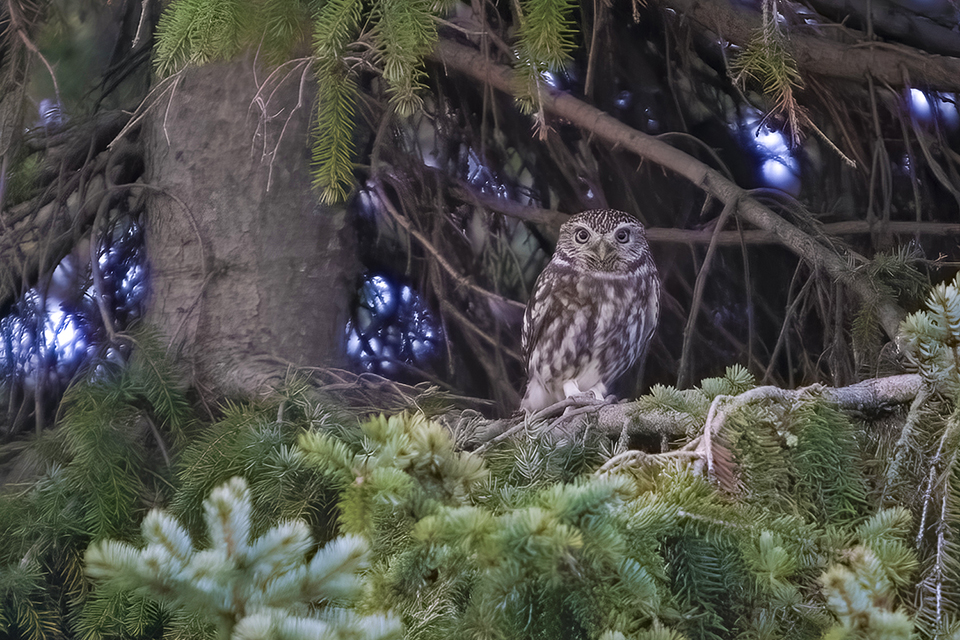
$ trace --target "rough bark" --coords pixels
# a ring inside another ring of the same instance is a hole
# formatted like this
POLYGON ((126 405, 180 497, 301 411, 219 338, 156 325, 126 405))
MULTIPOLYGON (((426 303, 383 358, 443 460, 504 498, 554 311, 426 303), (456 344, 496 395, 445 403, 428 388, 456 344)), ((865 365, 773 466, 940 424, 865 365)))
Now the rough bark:
POLYGON ((263 114, 251 103, 259 90, 252 62, 248 60, 185 70, 167 108, 154 109, 148 125, 147 178, 165 193, 153 197, 148 207, 147 247, 153 283, 147 319, 160 328, 193 369, 195 383, 215 397, 256 392, 282 378, 289 365, 306 366, 336 365, 343 360, 344 323, 356 272, 355 254, 344 208, 320 208, 311 187, 309 137, 312 96, 305 95, 298 77, 272 89, 266 111, 273 117, 264 130, 263 114), (262 155, 273 150, 282 129, 283 134, 272 165, 262 155))

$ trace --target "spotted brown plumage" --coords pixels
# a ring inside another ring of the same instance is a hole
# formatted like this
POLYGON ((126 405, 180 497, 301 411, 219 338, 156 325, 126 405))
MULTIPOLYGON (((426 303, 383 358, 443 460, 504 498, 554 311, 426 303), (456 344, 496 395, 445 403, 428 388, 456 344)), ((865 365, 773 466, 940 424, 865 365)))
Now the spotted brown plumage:
POLYGON ((551 260, 538 278, 524 314, 522 340, 528 384, 520 406, 524 411, 533 412, 571 395, 590 392, 602 400, 612 384, 644 354, 658 320, 660 281, 642 225, 632 215, 612 209, 598 209, 577 214, 562 225, 556 250, 551 260))

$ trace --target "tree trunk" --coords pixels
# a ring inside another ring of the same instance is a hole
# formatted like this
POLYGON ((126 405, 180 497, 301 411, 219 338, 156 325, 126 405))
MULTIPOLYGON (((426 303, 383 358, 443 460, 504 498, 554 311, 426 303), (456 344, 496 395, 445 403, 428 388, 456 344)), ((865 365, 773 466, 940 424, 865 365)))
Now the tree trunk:
POLYGON ((337 365, 344 360, 344 325, 357 270, 354 242, 344 208, 320 208, 310 185, 309 123, 314 95, 305 95, 299 74, 263 92, 269 123, 253 100, 264 77, 248 59, 227 64, 219 63, 186 70, 169 100, 154 110, 147 126, 146 179, 164 192, 154 194, 148 207, 147 249, 152 287, 146 320, 161 330, 179 355, 193 367, 193 380, 205 394, 215 397, 256 392, 281 380, 290 364, 301 366, 337 365), (276 149, 272 167, 268 157, 276 149))

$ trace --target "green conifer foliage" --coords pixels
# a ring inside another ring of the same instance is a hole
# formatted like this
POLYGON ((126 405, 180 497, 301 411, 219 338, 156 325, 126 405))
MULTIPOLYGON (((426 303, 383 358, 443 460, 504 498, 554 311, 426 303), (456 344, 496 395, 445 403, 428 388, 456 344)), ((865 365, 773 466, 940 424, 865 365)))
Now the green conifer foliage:
POLYGON ((315 67, 319 93, 313 149, 314 187, 321 191, 321 200, 327 202, 343 200, 353 180, 353 158, 355 151, 353 136, 354 107, 358 94, 356 78, 343 59, 358 32, 363 3, 358 0, 329 0, 316 13, 313 45, 317 60, 315 67))
POLYGON ((200 615, 216 628, 218 637, 225 640, 311 639, 321 637, 354 637, 372 640, 400 637, 397 621, 387 616, 360 616, 345 607, 358 597, 362 584, 359 574, 367 559, 367 542, 356 536, 342 536, 315 551, 307 523, 298 520, 282 521, 257 538, 251 531, 252 502, 246 481, 237 477, 213 491, 203 506, 211 546, 199 550, 184 527, 164 510, 152 510, 142 523, 143 548, 112 540, 97 542, 86 551, 86 569, 91 578, 109 580, 114 587, 139 590, 171 607, 200 615))
POLYGON ((724 376, 704 379, 699 386, 692 389, 679 390, 674 387, 657 384, 652 387, 649 394, 637 400, 640 411, 647 410, 668 411, 676 414, 676 419, 683 424, 687 433, 692 437, 701 432, 707 412, 712 401, 718 396, 738 395, 756 386, 756 380, 747 369, 739 365, 735 365, 726 369, 724 376))
POLYGON ((332 485, 324 481, 314 468, 305 464, 296 447, 298 434, 304 429, 334 430, 348 417, 329 405, 312 399, 303 380, 295 379, 289 381, 274 397, 266 401, 242 404, 228 403, 222 407, 222 415, 218 421, 205 427, 182 452, 177 463, 177 490, 171 499, 171 510, 184 524, 195 539, 203 539, 205 534, 202 504, 213 489, 235 476, 242 475, 248 482, 255 507, 253 529, 257 536, 282 519, 302 519, 310 525, 313 535, 323 541, 332 536, 326 506, 335 499, 332 485))
MULTIPOLYGON (((884 342, 879 323, 879 302, 884 296, 900 300, 904 307, 915 307, 930 290, 929 278, 920 270, 917 249, 909 245, 904 245, 888 252, 878 252, 863 268, 876 289, 878 295, 862 302, 854 317, 851 329, 854 349, 858 359, 867 365, 873 365, 884 342)), ((869 367, 870 375, 874 375, 874 367, 869 367)))
MULTIPOLYGON (((329 512, 335 495, 333 488, 312 466, 307 465, 295 444, 299 433, 306 429, 333 431, 342 429, 340 423, 348 420, 348 414, 318 399, 302 378, 293 378, 271 398, 242 404, 229 403, 223 407, 220 419, 212 424, 207 424, 178 455, 170 480, 169 511, 198 547, 213 545, 205 504, 210 493, 235 476, 243 475, 251 507, 248 511, 250 536, 261 537, 276 529, 277 523, 296 521, 307 527, 312 538, 326 541, 335 537, 329 512)), ((132 590, 121 582, 111 581, 92 590, 86 598, 75 627, 79 636, 92 639, 122 637, 209 638, 213 632, 209 620, 198 612, 147 596, 143 590, 132 590)))
MULTIPOLYGON (((155 63, 158 74, 166 77, 189 65, 233 58, 246 48, 254 49, 261 60, 278 65, 298 54, 308 33, 313 33, 312 56, 319 93, 313 143, 314 183, 323 202, 343 201, 353 185, 354 128, 360 71, 374 71, 382 77, 389 104, 400 118, 420 111, 426 75, 423 61, 438 40, 437 24, 456 4, 448 0, 377 0, 367 3, 356 0, 326 0, 320 3, 297 0, 175 0, 166 8, 158 24, 155 63)), ((576 4, 570 0, 525 0, 511 5, 517 25, 518 104, 528 113, 538 113, 537 124, 543 124, 540 96, 545 84, 545 71, 558 71, 571 56, 575 32, 571 16, 576 4)))
MULTIPOLYGON (((2 584, 6 630, 17 637, 32 618, 37 638, 61 635, 70 628, 83 638, 209 638, 218 632, 239 637, 319 637, 324 624, 353 625, 363 615, 383 616, 394 610, 408 638, 812 638, 848 632, 838 602, 871 602, 900 627, 932 637, 937 626, 909 607, 916 591, 949 584, 950 536, 939 560, 922 546, 923 561, 906 541, 919 521, 903 508, 868 517, 876 491, 865 497, 862 482, 869 469, 860 464, 848 421, 812 397, 781 419, 770 410, 747 406, 733 412, 722 432, 738 469, 739 489, 733 494, 712 484, 684 457, 601 475, 589 473, 603 461, 602 448, 587 438, 570 440, 532 431, 502 449, 520 453, 511 464, 495 447, 489 465, 477 455, 458 450, 446 428, 418 413, 371 417, 361 422, 314 398, 306 385, 295 380, 272 400, 227 407, 222 418, 179 454, 178 474, 170 475, 172 511, 151 511, 139 536, 130 528, 139 515, 131 513, 122 541, 94 542, 87 560, 96 588, 77 575, 72 620, 57 616, 58 600, 45 595, 50 581, 41 562, 5 565, 2 584), (319 569, 323 552, 312 555, 317 537, 331 540, 328 571, 319 569), (340 532, 331 532, 325 501, 336 502, 340 532), (314 600, 326 588, 346 599, 314 600), (366 568, 337 574, 338 568, 358 567, 361 547, 366 568), (356 613, 331 613, 351 602, 356 613), (15 602, 29 603, 19 614, 15 602)), ((3 530, 22 517, 37 531, 84 530, 83 513, 70 510, 71 493, 62 469, 37 485, 30 494, 60 507, 39 520, 28 501, 12 501, 0 510, 3 530)), ((703 419, 704 408, 750 386, 733 370, 726 377, 704 382, 696 393, 663 391, 658 394, 685 405, 691 422, 703 419)), ((67 540, 53 552, 79 561, 79 543, 67 540)))
POLYGON ((341 527, 348 533, 366 535, 371 541, 377 560, 394 552, 409 535, 416 521, 430 514, 442 505, 459 506, 486 474, 482 461, 469 453, 455 451, 449 435, 438 423, 428 420, 422 415, 401 414, 388 418, 381 416, 372 418, 363 423, 357 431, 343 439, 318 431, 305 432, 298 441, 306 459, 328 477, 342 492, 338 503, 341 527))
POLYGON ((798 103, 794 94, 804 86, 795 61, 785 47, 786 36, 778 23, 777 0, 763 0, 762 26, 756 31, 747 47, 731 61, 731 73, 734 81, 742 86, 748 78, 760 83, 764 95, 774 102, 772 113, 785 119, 785 128, 789 133, 794 144, 800 144, 802 129, 812 125, 805 111, 798 103))
POLYGON ((960 273, 953 281, 934 286, 927 299, 927 309, 908 315, 901 325, 899 342, 907 358, 923 378, 925 385, 897 437, 896 446, 885 470, 885 501, 899 500, 911 506, 919 525, 914 543, 921 549, 921 572, 917 598, 917 618, 926 633, 942 638, 956 631, 956 613, 960 608, 960 462, 960 324, 960 273))
POLYGON ((954 382, 939 368, 960 340, 950 314, 960 292, 956 281, 931 295, 928 310, 905 322, 903 343, 927 383, 904 424, 873 431, 855 428, 850 417, 827 405, 816 386, 783 405, 781 389, 756 386, 751 375, 737 366, 689 391, 659 387, 639 404, 671 412, 687 433, 687 450, 606 469, 612 446, 593 430, 545 430, 537 424, 480 454, 460 450, 446 427, 420 413, 359 417, 322 399, 305 379, 292 379, 272 397, 223 407, 219 418, 199 430, 171 369, 140 336, 142 359, 73 389, 60 428, 32 446, 48 467, 31 485, 0 497, 0 633, 13 638, 268 638, 321 637, 327 631, 413 638, 772 639, 952 637, 958 598, 958 457, 960 433, 954 382), (709 473, 697 444, 713 447, 715 467, 725 467, 727 481, 709 473), (95 584, 83 573, 83 550, 90 548, 86 566, 95 584))
POLYGON ((518 4, 519 32, 518 55, 519 61, 516 93, 518 105, 523 112, 536 114, 536 126, 541 127, 546 125, 542 111, 541 94, 545 89, 546 80, 545 73, 559 71, 568 60, 574 45, 574 31, 571 15, 576 4, 570 0, 526 0, 518 4))
POLYGON ((902 345, 907 355, 928 384, 937 392, 956 400, 960 392, 960 273, 952 282, 935 285, 927 298, 927 311, 918 311, 907 316, 901 327, 902 345))
POLYGON ((621 479, 598 479, 570 484, 552 484, 526 492, 514 507, 499 503, 496 483, 478 457, 455 450, 449 434, 438 424, 416 414, 374 418, 361 425, 359 437, 341 439, 313 431, 302 436, 300 442, 307 458, 342 486, 341 524, 345 530, 369 538, 375 551, 369 608, 395 607, 412 638, 479 637, 595 637, 622 613, 609 606, 613 601, 633 603, 637 610, 623 616, 630 622, 653 619, 661 596, 650 569, 626 552, 624 539, 614 526, 617 505, 621 503, 628 483, 621 479))
POLYGON ((798 501, 816 520, 838 525, 849 525, 858 523, 867 513, 866 488, 863 474, 858 467, 861 463, 860 452, 854 437, 852 426, 845 415, 821 402, 813 401, 804 404, 790 416, 797 438, 797 444, 793 456, 797 479, 795 492, 798 501))
POLYGON ((168 363, 158 340, 147 331, 128 337, 139 345, 135 357, 123 367, 102 363, 93 376, 71 388, 63 398, 64 414, 56 431, 46 433, 32 445, 32 462, 39 476, 30 484, 7 489, 0 499, 0 633, 34 640, 65 637, 87 603, 88 585, 83 575, 82 550, 95 538, 135 536, 135 523, 154 500, 163 495, 169 475, 170 448, 183 441, 192 417, 174 368, 168 363))
POLYGON ((187 0, 177 4, 177 11, 165 11, 158 24, 158 31, 168 35, 158 40, 156 56, 158 73, 164 77, 187 63, 201 64, 212 61, 226 59, 239 52, 242 14, 243 6, 238 0, 187 0))
POLYGON ((821 577, 829 610, 836 616, 837 622, 824 636, 825 640, 882 638, 891 640, 915 638, 913 621, 901 605, 898 590, 908 584, 917 567, 916 552, 908 545, 912 519, 906 510, 900 508, 881 511, 857 528, 858 545, 844 553, 842 562, 834 565, 821 577))
MULTIPOLYGON (((519 461, 512 467, 501 462, 491 467, 452 446, 450 437, 439 425, 417 414, 367 420, 357 431, 338 434, 307 432, 299 439, 306 458, 339 486, 342 529, 370 540, 373 551, 364 611, 393 610, 401 617, 408 638, 702 638, 781 637, 790 629, 793 637, 818 638, 832 621, 817 597, 817 576, 825 570, 824 558, 840 552, 811 511, 800 513, 733 500, 681 462, 613 475, 578 474, 565 479, 531 472, 537 464, 548 467, 555 440, 544 437, 536 463, 519 461)), ((509 450, 532 451, 538 445, 515 443, 509 450)), ((852 532, 843 514, 834 526, 852 532)), ((707 383, 710 388, 733 389, 725 384, 707 383)))
POLYGON ((784 446, 784 437, 775 419, 755 407, 748 407, 729 418, 724 440, 729 448, 733 450, 738 472, 738 488, 746 500, 765 508, 795 512, 797 505, 791 494, 791 486, 796 475, 790 450, 784 446))

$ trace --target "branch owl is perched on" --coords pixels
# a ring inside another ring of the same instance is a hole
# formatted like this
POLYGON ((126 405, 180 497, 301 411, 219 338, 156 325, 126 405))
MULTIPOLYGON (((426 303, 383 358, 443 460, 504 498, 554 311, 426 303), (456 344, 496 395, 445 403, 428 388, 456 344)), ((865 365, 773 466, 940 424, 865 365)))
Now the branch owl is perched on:
POLYGON ((660 280, 649 249, 643 226, 630 214, 611 209, 598 209, 577 214, 562 225, 555 254, 537 280, 524 314, 522 333, 522 342, 528 381, 520 408, 527 412, 534 412, 572 395, 591 391, 599 400, 606 396, 608 387, 640 358, 646 349, 659 318, 660 280))

